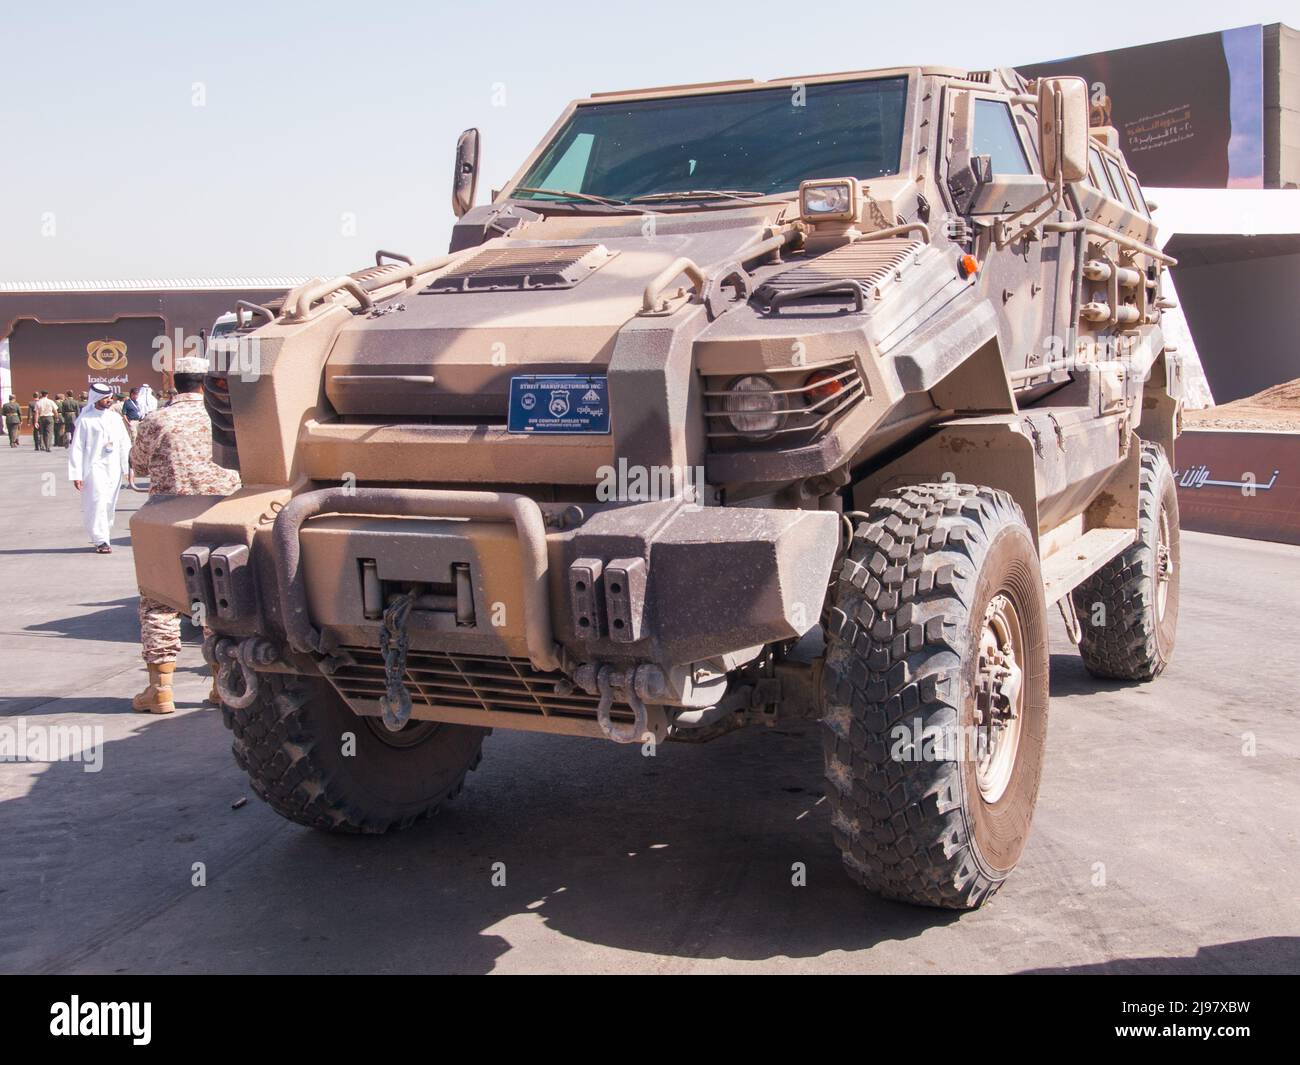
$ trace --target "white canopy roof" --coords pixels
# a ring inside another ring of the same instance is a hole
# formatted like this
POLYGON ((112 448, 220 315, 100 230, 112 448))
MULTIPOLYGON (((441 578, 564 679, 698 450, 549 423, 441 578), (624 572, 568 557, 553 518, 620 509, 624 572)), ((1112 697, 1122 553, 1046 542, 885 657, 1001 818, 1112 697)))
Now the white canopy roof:
POLYGON ((1147 199, 1159 206, 1153 216, 1158 229, 1158 239, 1161 247, 1176 234, 1230 234, 1243 235, 1300 234, 1300 189, 1199 189, 1146 187, 1147 199))

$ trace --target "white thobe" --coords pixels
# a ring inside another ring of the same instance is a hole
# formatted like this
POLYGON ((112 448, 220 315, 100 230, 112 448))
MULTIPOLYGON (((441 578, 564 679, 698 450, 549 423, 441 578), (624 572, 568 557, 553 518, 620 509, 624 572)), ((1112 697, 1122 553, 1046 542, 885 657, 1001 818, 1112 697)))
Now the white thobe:
POLYGON ((76 422, 73 440, 68 457, 68 480, 83 482, 81 493, 83 524, 92 544, 110 543, 117 499, 129 464, 130 438, 122 417, 111 409, 101 411, 90 405, 83 409, 76 422))
POLYGON ((152 391, 151 387, 147 383, 141 386, 137 401, 137 405, 142 418, 155 411, 158 407, 158 402, 152 391))

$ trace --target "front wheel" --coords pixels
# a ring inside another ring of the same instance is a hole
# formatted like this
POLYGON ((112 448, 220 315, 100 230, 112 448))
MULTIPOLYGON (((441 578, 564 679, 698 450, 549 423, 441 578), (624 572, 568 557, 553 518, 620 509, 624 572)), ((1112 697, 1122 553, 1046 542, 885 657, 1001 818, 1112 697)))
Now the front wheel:
POLYGON ((825 763, 833 831, 849 875, 872 891, 889 898, 950 909, 977 908, 1003 884, 1024 850, 1036 801, 1046 736, 1048 704, 1048 659, 1044 594, 1034 541, 1020 509, 1006 492, 970 485, 919 484, 876 500, 857 529, 834 590, 822 691, 825 763))
POLYGON ((253 791, 281 815, 300 824, 329 831, 379 833, 408 826, 436 812, 442 801, 459 793, 467 773, 479 764, 481 743, 488 730, 434 722, 410 721, 400 732, 389 733, 377 718, 357 716, 325 679, 264 674, 256 700, 243 710, 223 706, 223 717, 234 736, 232 749, 236 762, 248 774, 253 791))

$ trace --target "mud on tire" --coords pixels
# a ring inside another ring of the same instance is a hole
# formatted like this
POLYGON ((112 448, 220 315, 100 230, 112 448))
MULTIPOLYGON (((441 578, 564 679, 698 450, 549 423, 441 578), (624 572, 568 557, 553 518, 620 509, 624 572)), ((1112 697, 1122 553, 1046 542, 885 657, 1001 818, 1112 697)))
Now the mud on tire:
POLYGON ((436 811, 443 800, 457 795, 468 772, 479 764, 481 743, 488 730, 431 722, 412 722, 401 732, 388 734, 378 721, 354 715, 330 684, 323 679, 263 674, 258 698, 245 710, 222 707, 223 719, 234 735, 232 749, 236 762, 248 775, 253 791, 284 817, 303 825, 328 831, 378 833, 406 827, 436 811), (346 732, 354 737, 355 754, 344 754, 346 732))
POLYGON ((850 876, 884 897, 951 909, 975 909, 1000 887, 1024 850, 1037 793, 1047 724, 1048 662, 1042 582, 1034 544, 1018 506, 1005 492, 970 485, 928 484, 906 487, 875 501, 856 530, 833 592, 822 692, 824 754, 833 832, 850 876), (1021 635, 1020 723, 1001 794, 983 788, 980 764, 946 739, 940 761, 905 745, 919 735, 955 737, 971 731, 977 712, 975 692, 988 616, 1006 605, 1015 612, 1021 635))
POLYGON ((1173 473, 1163 448, 1156 444, 1143 441, 1140 472, 1138 540, 1071 593, 1082 631, 1080 651, 1084 664, 1091 674, 1104 678, 1137 681, 1151 681, 1166 668, 1174 649, 1179 605, 1179 571, 1180 565, 1178 503, 1173 473))

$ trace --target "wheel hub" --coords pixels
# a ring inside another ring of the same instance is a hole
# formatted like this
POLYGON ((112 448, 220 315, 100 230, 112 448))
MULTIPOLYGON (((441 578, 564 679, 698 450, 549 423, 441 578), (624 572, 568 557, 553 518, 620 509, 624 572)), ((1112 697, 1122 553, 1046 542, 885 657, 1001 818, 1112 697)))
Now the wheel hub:
POLYGON ((1155 560, 1155 601, 1157 619, 1162 620, 1166 610, 1169 591, 1175 568, 1171 547, 1170 525, 1167 509, 1162 506, 1159 514, 1155 560))
POLYGON ((987 803, 996 802, 1005 792, 1012 778, 1023 720, 1023 680, 1024 638, 1018 614, 1010 598, 1000 593, 991 600, 985 612, 981 632, 975 690, 974 716, 976 729, 976 778, 981 795, 987 803))

